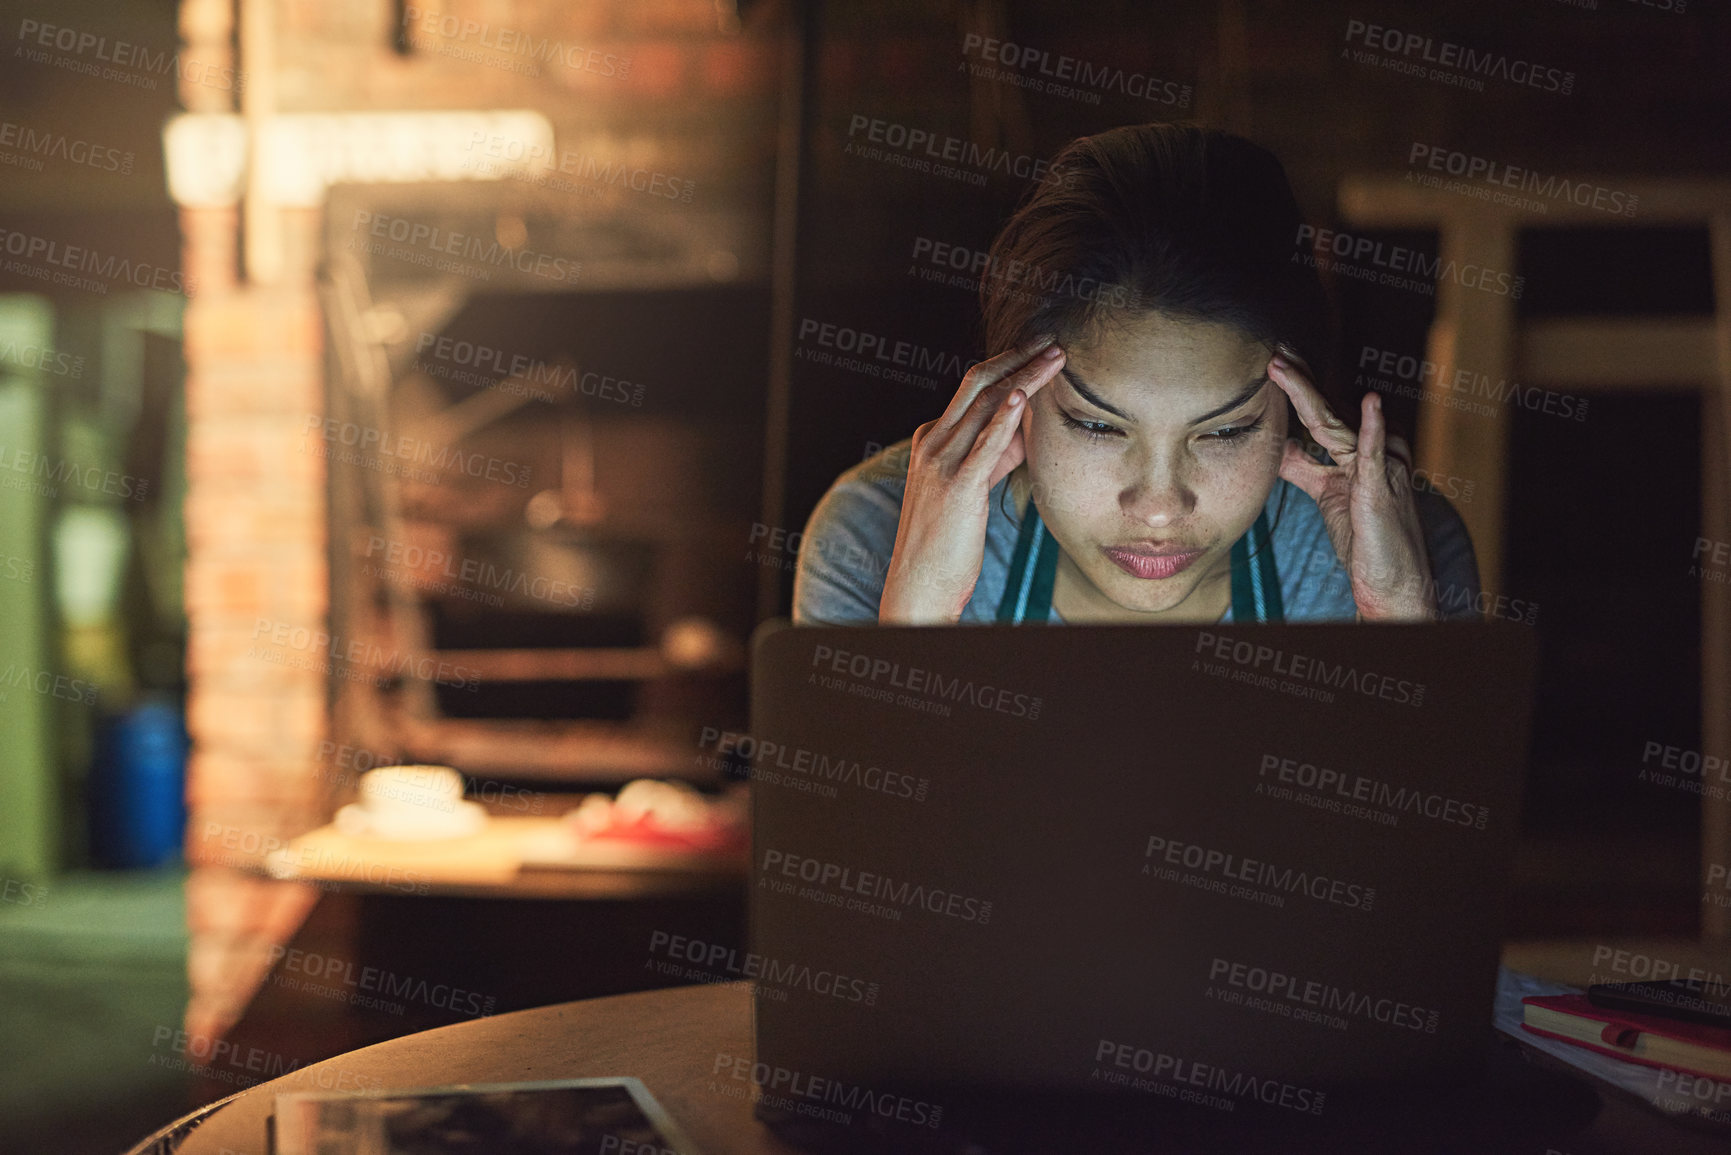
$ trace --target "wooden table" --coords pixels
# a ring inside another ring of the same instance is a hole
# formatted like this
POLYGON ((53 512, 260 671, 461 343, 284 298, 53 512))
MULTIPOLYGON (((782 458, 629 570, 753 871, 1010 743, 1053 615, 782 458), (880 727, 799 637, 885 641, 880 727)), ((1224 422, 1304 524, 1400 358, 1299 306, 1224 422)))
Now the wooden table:
MULTIPOLYGON (((495 1016, 411 1035, 342 1055, 253 1088, 213 1115, 184 1141, 178 1155, 267 1155, 265 1123, 278 1092, 391 1086, 632 1075, 641 1079, 705 1155, 787 1155, 797 1149, 780 1143, 753 1119, 750 1101, 707 1090, 717 1054, 751 1056, 750 995, 744 983, 638 993, 577 1002, 495 1016)), ((730 1089, 748 1084, 729 1080, 730 1089)))
POLYGON ((192 1103, 209 1103, 285 1071, 399 1037, 488 1015, 673 986, 685 981, 649 964, 674 965, 650 949, 653 933, 666 932, 709 944, 741 945, 745 940, 745 884, 738 873, 526 870, 508 886, 434 884, 424 895, 370 884, 330 884, 289 940, 281 945, 239 1020, 224 1035, 230 1047, 219 1060, 198 1062, 193 1074, 192 1103), (235 1053, 268 1055, 250 1071, 230 1060, 235 1053))
MULTIPOLYGON (((745 983, 731 983, 653 991, 563 1004, 480 1019, 399 1038, 306 1067, 242 1093, 190 1133, 177 1155, 267 1155, 266 1126, 277 1093, 295 1090, 332 1090, 631 1075, 641 1079, 704 1155, 789 1155, 798 1149, 780 1140, 754 1119, 744 1083, 714 1075, 718 1057, 752 1057, 750 992, 745 983)), ((1542 1155, 1549 1149, 1572 1155, 1652 1154, 1709 1155, 1726 1151, 1726 1136, 1690 1129, 1664 1119, 1643 1106, 1610 1097, 1588 1124, 1555 1134, 1511 1136, 1509 1142, 1443 1148, 1405 1142, 1350 1147, 1353 1152, 1436 1150, 1506 1151, 1542 1155)), ((1083 1155, 1077 1147, 1059 1145, 1053 1155, 1083 1155)), ((1155 1144, 1148 1151, 1186 1149, 1155 1144)))

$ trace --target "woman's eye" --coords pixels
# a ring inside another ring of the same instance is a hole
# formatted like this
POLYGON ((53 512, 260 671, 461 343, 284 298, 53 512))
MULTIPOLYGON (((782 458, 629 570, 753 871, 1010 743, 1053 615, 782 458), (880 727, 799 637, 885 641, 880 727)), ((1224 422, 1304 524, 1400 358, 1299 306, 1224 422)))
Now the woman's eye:
POLYGON ((1073 417, 1059 409, 1060 414, 1066 426, 1078 430, 1091 439, 1097 439, 1108 435, 1117 432, 1116 428, 1105 423, 1082 420, 1073 417))
POLYGON ((1223 427, 1204 436, 1208 438, 1224 441, 1230 441, 1235 440, 1255 431, 1261 427, 1262 421, 1259 420, 1240 425, 1223 427))

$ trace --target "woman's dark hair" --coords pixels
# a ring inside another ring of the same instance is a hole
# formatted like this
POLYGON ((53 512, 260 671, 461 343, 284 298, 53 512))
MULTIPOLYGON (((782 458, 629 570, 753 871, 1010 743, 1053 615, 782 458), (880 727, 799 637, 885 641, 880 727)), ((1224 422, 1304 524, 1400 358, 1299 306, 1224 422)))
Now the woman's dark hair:
POLYGON ((1304 360, 1326 392, 1330 310, 1319 280, 1297 245, 1302 218, 1282 166, 1271 152, 1241 137, 1189 123, 1129 125, 1074 140, 1052 161, 1053 179, 1040 185, 1004 226, 993 244, 980 291, 987 353, 993 355, 1048 331, 1071 341, 1117 319, 1153 310, 1184 319, 1226 323, 1268 345, 1286 344, 1304 360))

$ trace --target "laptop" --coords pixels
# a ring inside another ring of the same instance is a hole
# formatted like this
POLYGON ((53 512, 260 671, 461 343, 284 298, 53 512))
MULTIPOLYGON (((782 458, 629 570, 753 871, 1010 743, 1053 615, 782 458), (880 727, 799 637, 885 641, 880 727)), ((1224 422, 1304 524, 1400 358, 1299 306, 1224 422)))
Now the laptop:
POLYGON ((1491 1047, 1493 994, 1528 743, 1536 644, 1531 630, 1508 623, 967 627, 794 627, 780 620, 760 627, 752 645, 751 728, 732 753, 754 784, 750 925, 759 1117, 854 1119, 912 1131, 938 1125, 947 1101, 975 1091, 1087 1093, 1287 1116, 1318 1115, 1355 1088, 1459 1085, 1480 1075, 1491 1047))

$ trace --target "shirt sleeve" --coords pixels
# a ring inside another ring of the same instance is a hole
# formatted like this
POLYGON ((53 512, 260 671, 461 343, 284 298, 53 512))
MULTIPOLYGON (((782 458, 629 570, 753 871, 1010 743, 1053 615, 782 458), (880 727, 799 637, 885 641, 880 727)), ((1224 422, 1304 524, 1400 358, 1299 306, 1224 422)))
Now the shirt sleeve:
POLYGON ((793 598, 794 625, 877 624, 885 577, 900 519, 900 493, 905 484, 905 464, 900 480, 884 477, 883 463, 876 460, 876 471, 857 466, 841 476, 827 491, 807 521, 799 546, 793 598))
POLYGON ((1429 490, 1414 490, 1413 496, 1423 532, 1432 574, 1435 582, 1438 610, 1443 619, 1482 619, 1481 588, 1475 551, 1465 523, 1446 496, 1429 490))

